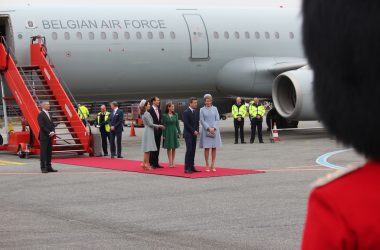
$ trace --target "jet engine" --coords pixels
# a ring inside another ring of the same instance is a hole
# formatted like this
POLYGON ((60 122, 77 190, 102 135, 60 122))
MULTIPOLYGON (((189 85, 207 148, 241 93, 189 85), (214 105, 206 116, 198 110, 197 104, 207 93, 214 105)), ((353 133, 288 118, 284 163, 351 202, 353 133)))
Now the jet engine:
POLYGON ((297 70, 288 71, 278 75, 274 81, 272 93, 274 104, 279 114, 285 118, 295 120, 314 120, 318 119, 314 106, 313 91, 312 85, 313 77, 313 72, 309 69, 302 68, 297 70))

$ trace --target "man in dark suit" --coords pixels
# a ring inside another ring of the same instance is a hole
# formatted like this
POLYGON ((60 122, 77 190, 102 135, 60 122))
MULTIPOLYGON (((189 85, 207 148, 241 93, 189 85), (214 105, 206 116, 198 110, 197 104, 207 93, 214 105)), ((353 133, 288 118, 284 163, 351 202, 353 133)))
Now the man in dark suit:
MULTIPOLYGON (((159 165, 159 156, 162 133, 162 129, 155 129, 154 132, 156 145, 157 147, 157 151, 154 151, 150 152, 150 163, 153 169, 154 168, 163 168, 163 167, 159 165)), ((149 111, 153 119, 153 123, 158 125, 162 125, 162 114, 160 108, 160 99, 156 96, 155 96, 151 98, 151 103, 152 105, 149 111)))
POLYGON ((40 160, 41 172, 44 173, 53 172, 57 172, 57 170, 53 169, 51 164, 52 152, 52 139, 55 134, 55 127, 53 122, 49 114, 50 105, 49 102, 43 102, 41 105, 42 110, 38 116, 38 122, 40 130, 38 138, 40 142, 40 160))
POLYGON ((117 152, 117 156, 119 158, 123 158, 121 155, 121 144, 123 128, 124 118, 124 114, 122 110, 118 108, 119 104, 115 101, 114 100, 111 104, 112 113, 110 114, 109 123, 111 127, 110 137, 111 151, 111 158, 113 158, 116 156, 116 152, 117 152), (116 146, 115 145, 115 140, 117 140, 117 144, 116 146), (117 146, 117 151, 116 151, 116 147, 117 146))
POLYGON ((194 165, 194 161, 196 149, 197 137, 199 133, 199 114, 197 110, 197 98, 193 97, 189 99, 189 108, 185 110, 183 114, 184 130, 184 136, 186 144, 185 167, 185 173, 190 174, 194 172, 200 172, 199 170, 195 169, 194 165))

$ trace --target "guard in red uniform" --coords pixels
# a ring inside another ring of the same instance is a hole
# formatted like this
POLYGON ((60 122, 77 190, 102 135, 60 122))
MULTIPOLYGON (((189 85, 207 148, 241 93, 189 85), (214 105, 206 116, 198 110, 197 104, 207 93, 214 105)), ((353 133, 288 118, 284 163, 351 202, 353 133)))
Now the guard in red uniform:
POLYGON ((302 245, 302 249, 316 249, 320 250, 339 249, 380 249, 380 139, 378 131, 380 122, 379 114, 380 100, 380 30, 378 26, 380 22, 380 1, 371 0, 303 0, 303 36, 306 55, 314 72, 314 93, 317 112, 331 134, 335 135, 338 140, 347 146, 351 146, 370 161, 363 166, 352 167, 328 176, 317 182, 310 196, 302 245), (364 100, 367 105, 362 104, 364 100))

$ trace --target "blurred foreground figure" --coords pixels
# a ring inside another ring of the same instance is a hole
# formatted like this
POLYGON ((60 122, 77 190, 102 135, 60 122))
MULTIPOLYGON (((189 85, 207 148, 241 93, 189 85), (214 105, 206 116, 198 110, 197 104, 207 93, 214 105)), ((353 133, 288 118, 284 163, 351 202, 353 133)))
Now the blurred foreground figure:
POLYGON ((379 127, 380 87, 380 31, 378 27, 380 23, 380 2, 364 0, 335 0, 331 1, 319 0, 304 0, 303 5, 304 22, 303 27, 303 34, 305 49, 310 65, 314 71, 314 93, 317 110, 321 119, 329 131, 336 136, 338 140, 348 146, 352 146, 369 160, 364 166, 348 168, 344 171, 331 175, 317 182, 309 198, 309 204, 303 240, 302 249, 380 249, 380 138, 377 132, 379 127), (360 103, 365 100, 365 106, 360 103))

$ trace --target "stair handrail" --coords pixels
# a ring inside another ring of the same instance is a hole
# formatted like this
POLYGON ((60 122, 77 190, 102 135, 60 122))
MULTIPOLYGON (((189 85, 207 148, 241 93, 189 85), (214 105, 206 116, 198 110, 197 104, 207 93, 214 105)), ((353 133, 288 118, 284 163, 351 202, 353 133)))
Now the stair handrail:
MULTIPOLYGON (((66 82, 60 73, 56 68, 52 59, 47 52, 46 39, 44 36, 35 36, 31 37, 31 42, 39 41, 40 39, 42 45, 41 50, 44 54, 50 65, 53 66, 52 69, 56 75, 63 86, 72 102, 76 105, 74 106, 77 107, 78 112, 82 114, 83 118, 84 116, 83 112, 82 110, 78 108, 78 104, 74 96, 71 91, 66 82)), ((92 126, 87 126, 89 129, 90 136, 92 134, 91 127, 92 126)))
MULTIPOLYGON (((3 43, 7 51, 7 63, 6 67, 4 71, 6 71, 8 70, 9 58, 10 57, 13 59, 17 68, 17 60, 14 52, 10 46, 9 47, 4 36, 1 36, 1 43, 3 43)), ((18 67, 19 73, 24 77, 23 79, 26 85, 27 84, 33 91, 34 89, 34 87, 25 79, 27 76, 22 67, 18 67)), ((41 105, 41 101, 40 100, 34 91, 31 93, 36 99, 39 106, 41 105)))

